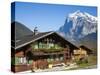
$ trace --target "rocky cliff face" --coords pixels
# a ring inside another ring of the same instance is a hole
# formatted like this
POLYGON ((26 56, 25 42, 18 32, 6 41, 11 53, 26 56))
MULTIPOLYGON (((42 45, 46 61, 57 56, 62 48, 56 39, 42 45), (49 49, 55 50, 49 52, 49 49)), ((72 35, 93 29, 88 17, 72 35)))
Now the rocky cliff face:
POLYGON ((73 13, 68 14, 68 15, 65 21, 64 25, 59 28, 58 32, 68 40, 77 45, 84 44, 90 45, 90 43, 91 41, 91 44, 94 44, 90 46, 97 45, 96 42, 97 44, 97 17, 93 16, 88 13, 84 12, 80 12, 79 10, 77 11, 73 13))

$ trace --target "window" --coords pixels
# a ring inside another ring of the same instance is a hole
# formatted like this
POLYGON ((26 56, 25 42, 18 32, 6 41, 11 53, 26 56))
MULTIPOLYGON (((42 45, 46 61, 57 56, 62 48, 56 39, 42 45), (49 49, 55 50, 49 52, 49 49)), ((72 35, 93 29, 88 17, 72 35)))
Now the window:
POLYGON ((39 43, 39 47, 41 50, 42 46, 42 43, 40 41, 39 43))
POLYGON ((32 44, 31 45, 32 49, 35 50, 33 49, 38 49, 38 43, 36 42, 32 44))
POLYGON ((59 58, 57 56, 55 60, 58 61, 59 61, 59 58))
POLYGON ((33 60, 29 60, 28 63, 28 64, 32 64, 33 60))
POLYGON ((21 64, 26 64, 27 62, 26 61, 26 57, 21 57, 19 60, 21 64))
POLYGON ((63 61, 65 59, 62 57, 60 57, 60 61, 63 61))
POLYGON ((26 64, 27 63, 26 58, 26 57, 15 57, 15 65, 24 64, 26 64))
POLYGON ((34 46, 34 49, 38 49, 38 45, 36 43, 34 46))

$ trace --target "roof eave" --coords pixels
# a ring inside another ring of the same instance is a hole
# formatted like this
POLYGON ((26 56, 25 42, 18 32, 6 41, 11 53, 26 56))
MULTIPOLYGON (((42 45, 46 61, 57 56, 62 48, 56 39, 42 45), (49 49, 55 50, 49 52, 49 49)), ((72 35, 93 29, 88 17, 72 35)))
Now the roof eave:
POLYGON ((14 48, 16 49, 20 48, 26 45, 36 41, 38 40, 51 34, 54 33, 53 31, 49 33, 40 37, 35 39, 23 44, 16 47, 14 48))

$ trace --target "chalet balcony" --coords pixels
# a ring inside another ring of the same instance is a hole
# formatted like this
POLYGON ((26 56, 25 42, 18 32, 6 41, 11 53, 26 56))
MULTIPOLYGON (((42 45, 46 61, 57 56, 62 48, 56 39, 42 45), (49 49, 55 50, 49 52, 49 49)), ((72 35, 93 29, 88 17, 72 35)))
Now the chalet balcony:
POLYGON ((32 53, 35 55, 49 55, 60 54, 69 53, 67 49, 36 49, 32 50, 32 53))
POLYGON ((86 51, 82 50, 74 50, 74 54, 76 55, 80 54, 78 55, 85 54, 86 55, 87 54, 86 51))

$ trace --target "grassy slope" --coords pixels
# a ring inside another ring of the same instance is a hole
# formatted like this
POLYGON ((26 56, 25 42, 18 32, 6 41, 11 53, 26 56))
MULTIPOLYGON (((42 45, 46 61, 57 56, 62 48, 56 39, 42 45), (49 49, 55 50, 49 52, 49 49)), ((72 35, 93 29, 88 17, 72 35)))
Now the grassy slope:
POLYGON ((90 55, 88 58, 88 63, 86 63, 76 64, 79 66, 76 68, 72 68, 68 70, 70 70, 83 69, 87 69, 91 66, 97 65, 97 56, 90 55))

